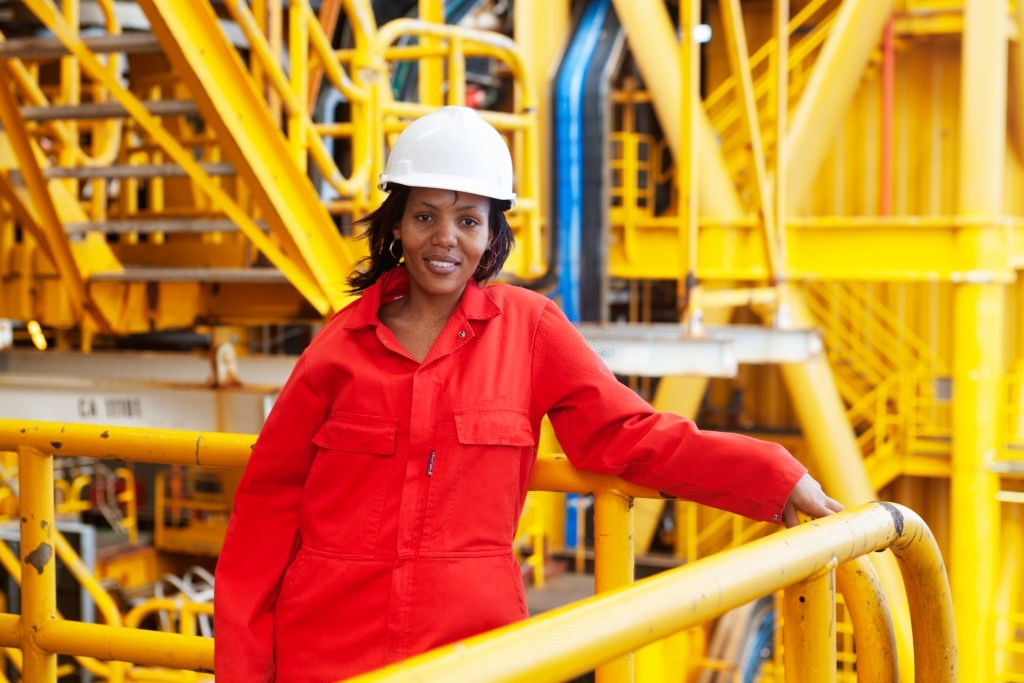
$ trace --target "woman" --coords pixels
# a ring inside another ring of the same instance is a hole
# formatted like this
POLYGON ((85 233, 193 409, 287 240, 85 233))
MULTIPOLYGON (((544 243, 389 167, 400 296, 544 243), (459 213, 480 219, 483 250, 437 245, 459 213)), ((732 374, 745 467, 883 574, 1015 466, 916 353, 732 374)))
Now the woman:
POLYGON ((469 108, 445 107, 410 124, 397 140, 380 183, 390 196, 364 221, 371 254, 350 285, 362 296, 327 323, 302 355, 267 420, 239 486, 216 577, 216 672, 218 683, 241 681, 311 682, 339 680, 526 617, 523 581, 511 547, 536 455, 542 417, 548 416, 572 464, 758 519, 795 524, 797 508, 816 517, 841 509, 780 445, 734 434, 700 432, 690 420, 657 411, 616 380, 551 300, 520 287, 483 284, 500 270, 514 242, 504 212, 514 204, 511 157, 501 135, 469 108))

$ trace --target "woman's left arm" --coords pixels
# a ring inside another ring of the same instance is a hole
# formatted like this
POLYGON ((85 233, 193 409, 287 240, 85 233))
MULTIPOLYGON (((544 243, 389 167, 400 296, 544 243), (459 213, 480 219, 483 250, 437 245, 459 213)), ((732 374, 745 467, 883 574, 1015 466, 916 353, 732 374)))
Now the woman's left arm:
POLYGON ((788 504, 810 506, 809 513, 827 506, 820 499, 816 506, 801 480, 808 470, 779 444, 735 433, 700 430, 690 419, 657 410, 618 380, 553 303, 541 317, 534 342, 533 377, 535 409, 548 414, 564 452, 576 467, 619 477, 660 491, 668 496, 682 498, 734 512, 756 520, 781 523, 788 504))

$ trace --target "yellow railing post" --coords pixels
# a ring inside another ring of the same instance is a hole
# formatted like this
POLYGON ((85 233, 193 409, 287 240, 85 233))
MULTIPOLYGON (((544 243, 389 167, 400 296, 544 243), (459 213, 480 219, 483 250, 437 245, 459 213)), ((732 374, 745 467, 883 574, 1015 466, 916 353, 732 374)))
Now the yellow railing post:
POLYGON ((836 573, 837 585, 840 593, 847 598, 845 605, 852 623, 857 659, 857 672, 860 680, 876 683, 895 683, 900 680, 894 628, 888 603, 883 587, 875 570, 868 557, 862 556, 838 566, 836 573))
MULTIPOLYGON (((958 659, 956 622, 953 612, 952 593, 941 554, 930 529, 915 514, 905 528, 901 527, 890 548, 896 557, 905 584, 912 622, 912 634, 914 646, 914 667, 919 681, 958 681, 958 659)), ((878 503, 903 513, 905 508, 886 503, 878 503)))
MULTIPOLYGON (((605 489, 594 492, 594 572, 595 592, 600 593, 627 586, 634 581, 634 566, 632 498, 612 489, 605 489)), ((596 683, 628 683, 633 680, 634 670, 633 654, 631 652, 610 661, 596 670, 596 683)))
POLYGON ((21 574, 21 648, 24 654, 22 675, 25 681, 48 683, 57 681, 57 655, 41 648, 37 641, 38 634, 56 621, 56 558, 53 535, 54 525, 54 483, 51 457, 32 447, 19 447, 19 474, 21 498, 20 511, 20 559, 23 564, 21 574))
POLYGON ((783 607, 784 664, 786 683, 827 683, 836 681, 836 599, 835 566, 834 562, 823 572, 784 590, 783 607))

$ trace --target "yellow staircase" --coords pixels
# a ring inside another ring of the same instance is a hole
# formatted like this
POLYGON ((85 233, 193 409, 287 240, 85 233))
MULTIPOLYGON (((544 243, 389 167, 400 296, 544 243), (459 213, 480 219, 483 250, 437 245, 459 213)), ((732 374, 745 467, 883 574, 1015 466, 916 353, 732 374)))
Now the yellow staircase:
POLYGON ((403 19, 378 29, 368 2, 322 2, 317 14, 306 1, 259 12, 242 3, 141 2, 137 7, 104 1, 102 22, 83 23, 78 2, 28 1, 27 35, 3 36, 0 53, 7 84, 0 101, 4 132, 0 145, 0 196, 12 209, 0 232, 6 276, 0 286, 3 314, 16 320, 36 320, 67 342, 88 350, 96 333, 111 336, 210 325, 317 322, 348 302, 347 279, 364 252, 351 227, 381 198, 375 185, 390 139, 410 120, 437 103, 465 103, 465 61, 483 57, 499 65, 513 92, 510 111, 482 113, 508 136, 517 156, 519 202, 511 220, 522 245, 507 275, 535 279, 543 266, 538 202, 537 129, 532 111, 535 94, 512 42, 500 35, 403 19), (411 36, 431 46, 432 60, 456 70, 444 102, 396 102, 388 85, 393 64, 407 59, 401 44, 411 36), (350 115, 331 121, 314 120, 320 87, 341 92, 350 115), (334 49, 333 34, 341 12, 356 31, 350 48, 334 49))

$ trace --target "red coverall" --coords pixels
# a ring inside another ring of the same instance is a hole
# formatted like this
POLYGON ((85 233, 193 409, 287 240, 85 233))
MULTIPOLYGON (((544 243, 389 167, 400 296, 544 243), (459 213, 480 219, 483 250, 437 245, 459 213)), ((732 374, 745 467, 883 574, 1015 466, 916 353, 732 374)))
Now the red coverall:
POLYGON ((513 286, 468 284, 459 306, 421 364, 406 354, 377 316, 380 305, 408 292, 406 269, 396 267, 324 326, 302 355, 265 423, 236 493, 233 514, 216 570, 215 612, 216 676, 218 683, 335 681, 527 617, 523 581, 511 547, 536 456, 542 417, 547 413, 566 455, 577 468, 616 475, 648 487, 761 520, 779 521, 789 493, 806 469, 779 445, 735 434, 699 431, 690 420, 655 410, 614 377, 556 305, 537 293, 513 286))

